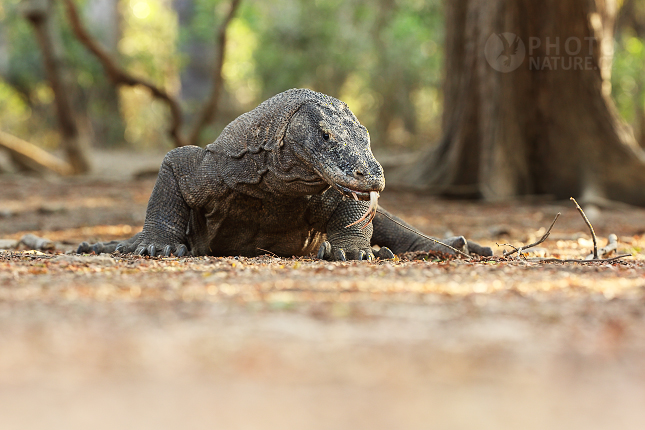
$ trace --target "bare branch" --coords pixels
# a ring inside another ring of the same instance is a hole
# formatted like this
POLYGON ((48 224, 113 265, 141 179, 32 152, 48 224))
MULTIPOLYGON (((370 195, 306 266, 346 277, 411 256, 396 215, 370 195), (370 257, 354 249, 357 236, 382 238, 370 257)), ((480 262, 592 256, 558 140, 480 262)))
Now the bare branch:
POLYGON ((4 148, 13 153, 26 158, 39 166, 64 176, 73 174, 74 170, 71 165, 40 148, 30 143, 12 135, 0 131, 0 147, 4 148))
POLYGON ((588 219, 586 215, 575 199, 572 197, 570 197, 570 200, 574 202, 578 210, 583 218, 589 229, 590 230, 593 242, 593 260, 597 260, 598 258, 597 240, 596 237, 593 227, 588 219))
POLYGON ((218 40, 216 50, 216 56, 214 68, 212 76, 212 86, 210 95, 191 130, 188 140, 188 144, 193 145, 197 145, 200 134, 203 128, 214 120, 217 114, 218 108, 218 103, 222 92, 223 82, 222 70, 225 60, 225 56, 227 36, 226 35, 228 27, 236 12, 242 0, 232 0, 230 6, 229 12, 220 26, 218 30, 218 40))
MULTIPOLYGON (((605 247, 598 249, 598 256, 604 257, 612 252, 617 250, 618 242, 617 235, 611 233, 608 237, 608 243, 605 247)), ((593 254, 589 254, 585 259, 588 260, 593 260, 593 254)))
POLYGON ((630 254, 624 254, 617 256, 613 257, 604 259, 585 260, 577 259, 569 259, 547 258, 532 258, 526 259, 526 261, 533 262, 549 262, 572 263, 589 263, 610 262, 615 261, 623 258, 633 256, 630 254))
POLYGON ((517 252, 520 257, 522 251, 533 247, 538 245, 544 242, 549 236, 551 231, 557 220, 561 214, 558 212, 554 219, 552 223, 544 235, 537 241, 529 245, 522 247, 517 248, 511 245, 507 245, 515 249, 507 254, 504 250, 503 256, 507 257, 517 252))
POLYGON ((181 109, 177 101, 163 89, 143 79, 132 76, 127 72, 118 66, 116 62, 108 53, 87 31, 82 24, 75 6, 73 0, 63 0, 66 6, 68 19, 77 38, 101 63, 110 80, 116 85, 137 86, 141 86, 147 88, 154 97, 164 101, 170 109, 172 119, 170 128, 168 132, 176 146, 184 146, 184 142, 180 134, 182 123, 181 109))
MULTIPOLYGON (((506 246, 513 248, 514 249, 513 253, 520 251, 520 248, 518 248, 511 244, 506 243, 502 244, 500 244, 496 242, 497 247, 506 246)), ((503 253, 504 256, 512 255, 511 254, 507 254, 505 250, 503 253)))

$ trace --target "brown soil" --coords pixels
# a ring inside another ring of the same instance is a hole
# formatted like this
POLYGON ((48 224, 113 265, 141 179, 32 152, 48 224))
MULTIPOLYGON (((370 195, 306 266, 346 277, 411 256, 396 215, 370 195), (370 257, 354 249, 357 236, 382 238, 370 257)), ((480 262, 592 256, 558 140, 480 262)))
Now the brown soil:
MULTIPOLYGON (((57 252, 0 251, 0 415, 3 429, 149 429, 548 429, 645 429, 645 243, 645 210, 589 211, 603 246, 609 233, 616 233, 621 240, 619 251, 635 255, 618 262, 576 264, 539 263, 499 258, 481 263, 462 260, 330 263, 312 259, 244 258, 157 258, 67 255, 81 240, 125 238, 141 228, 153 179, 139 181, 98 178, 59 180, 0 176, 0 239, 18 239, 27 231, 56 241, 57 252)), ((537 254, 570 258, 586 257, 591 248, 589 233, 572 203, 543 201, 490 204, 439 200, 425 196, 385 191, 380 203, 431 235, 462 234, 501 251, 494 242, 520 244, 539 238, 558 211, 562 216, 537 254)))

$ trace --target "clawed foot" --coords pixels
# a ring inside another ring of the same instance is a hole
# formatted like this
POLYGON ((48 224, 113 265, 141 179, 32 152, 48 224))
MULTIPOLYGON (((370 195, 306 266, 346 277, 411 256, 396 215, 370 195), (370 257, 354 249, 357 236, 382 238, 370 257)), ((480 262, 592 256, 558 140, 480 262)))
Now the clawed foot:
POLYGON ((172 255, 178 257, 182 257, 188 255, 188 250, 185 244, 163 245, 159 245, 142 243, 133 245, 127 245, 123 243, 116 246, 116 251, 124 254, 131 253, 143 256, 147 255, 152 256, 161 256, 168 257, 172 255))
POLYGON ((77 254, 89 253, 93 252, 97 254, 104 253, 111 253, 116 252, 124 254, 134 253, 136 255, 162 256, 167 257, 173 255, 177 257, 182 257, 189 254, 187 246, 179 243, 173 244, 168 244, 152 243, 150 241, 136 237, 129 240, 120 242, 116 241, 102 243, 98 243, 90 245, 87 241, 80 244, 77 250, 77 254))
POLYGON ((94 252, 96 254, 106 253, 110 253, 114 252, 117 246, 121 242, 117 241, 110 241, 112 242, 107 242, 91 244, 87 242, 82 242, 78 247, 76 253, 79 254, 86 254, 94 252))
POLYGON ((323 260, 334 261, 361 260, 371 261, 377 258, 385 260, 393 259, 395 256, 389 248, 383 247, 378 250, 369 247, 360 249, 358 248, 350 248, 346 249, 332 246, 330 242, 325 241, 321 246, 316 257, 323 260))

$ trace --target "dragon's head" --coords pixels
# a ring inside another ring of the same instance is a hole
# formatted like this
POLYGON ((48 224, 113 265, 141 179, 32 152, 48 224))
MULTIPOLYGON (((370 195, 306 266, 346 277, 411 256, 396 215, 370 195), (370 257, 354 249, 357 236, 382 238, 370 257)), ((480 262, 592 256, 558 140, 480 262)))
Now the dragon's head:
POLYGON ((345 103, 335 98, 311 91, 315 95, 301 105, 289 120, 284 139, 291 147, 295 155, 304 163, 312 166, 313 170, 328 184, 348 196, 357 197, 362 200, 370 200, 370 192, 381 192, 385 185, 384 170, 371 152, 369 132, 358 120, 345 103))

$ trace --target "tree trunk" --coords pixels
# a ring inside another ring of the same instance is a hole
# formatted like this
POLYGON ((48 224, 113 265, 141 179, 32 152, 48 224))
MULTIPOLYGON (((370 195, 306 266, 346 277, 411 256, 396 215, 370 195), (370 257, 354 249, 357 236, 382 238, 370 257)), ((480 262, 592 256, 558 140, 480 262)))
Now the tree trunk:
POLYGON ((541 3, 530 0, 452 0, 447 2, 445 106, 443 121, 444 138, 410 170, 399 174, 399 180, 416 187, 428 188, 440 194, 476 197, 493 200, 531 194, 553 195, 557 198, 580 197, 588 202, 604 202, 609 199, 645 206, 645 153, 638 147, 632 131, 619 117, 609 96, 614 23, 616 8, 615 0, 547 0, 541 3), (508 65, 504 64, 502 36, 510 46, 515 40, 515 34, 523 41, 508 65))
POLYGON ((86 152, 87 144, 87 134, 80 128, 72 105, 71 86, 65 72, 63 56, 59 37, 54 31, 52 16, 54 12, 52 0, 23 0, 23 7, 24 13, 34 29, 43 56, 45 68, 50 85, 54 94, 58 122, 64 151, 75 173, 83 173, 89 171, 89 163, 86 152))
MULTIPOLYGON (((125 123, 121 114, 121 110, 118 86, 108 81, 102 81, 93 85, 90 94, 91 100, 100 100, 100 102, 94 102, 93 105, 100 103, 101 115, 92 115, 92 126, 96 143, 105 146, 121 145, 124 141, 125 123)), ((119 0, 95 0, 87 3, 85 10, 86 22, 101 42, 107 53, 119 62, 118 44, 122 36, 122 18, 119 8, 119 0)))

